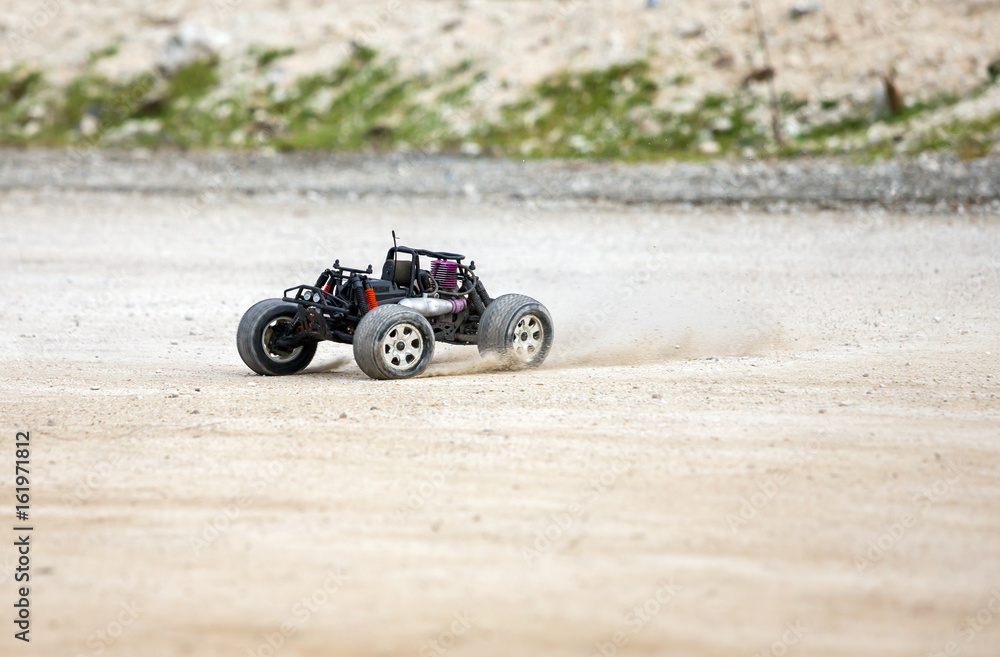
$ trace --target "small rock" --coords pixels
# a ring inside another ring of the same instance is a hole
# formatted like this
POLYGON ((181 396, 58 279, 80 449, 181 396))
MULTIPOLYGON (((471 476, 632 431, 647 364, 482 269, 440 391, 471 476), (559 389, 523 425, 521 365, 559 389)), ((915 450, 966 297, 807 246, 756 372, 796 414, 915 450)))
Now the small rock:
POLYGON ((839 402, 839 405, 843 407, 850 406, 852 405, 852 402, 847 400, 843 400, 839 402))
POLYGON ((727 70, 732 69, 736 62, 733 53, 723 49, 718 49, 712 62, 712 66, 717 69, 723 69, 727 70))
POLYGON ((80 122, 79 127, 80 132, 85 136, 91 136, 97 132, 99 125, 97 118, 91 114, 88 113, 83 116, 80 122))
POLYGON ((674 345, 674 349, 679 349, 682 347, 679 345, 674 345))
POLYGON ((475 142, 467 141, 469 142, 463 142, 460 147, 460 152, 465 155, 472 156, 477 156, 481 155, 483 151, 483 147, 479 144, 475 142))
POLYGON ((683 39, 691 39, 699 37, 704 33, 705 29, 703 24, 695 20, 688 19, 679 21, 674 28, 674 33, 679 37, 683 39))
POLYGON ((185 315, 184 319, 187 321, 193 321, 194 317, 190 315, 185 315))
POLYGON ((655 393, 650 396, 654 399, 660 399, 661 397, 661 395, 657 393, 655 393))
POLYGON ((712 123, 712 131, 718 133, 727 133, 733 130, 733 123, 731 119, 727 117, 718 117, 712 123))
POLYGON ((370 410, 375 411, 373 410, 378 410, 378 407, 376 406, 372 406, 371 405, 370 410))
POLYGON ((179 396, 179 392, 175 390, 168 391, 167 398, 178 398, 179 396))
POLYGON ((818 413, 822 414, 826 413, 826 409, 818 409, 818 413))
POLYGON ((157 57, 157 67, 164 76, 170 77, 187 65, 196 61, 203 60, 211 61, 218 58, 222 49, 230 43, 229 34, 205 29, 189 24, 181 27, 179 31, 171 36, 157 57))
POLYGON ((764 67, 752 70, 750 73, 746 74, 741 82, 741 87, 748 87, 751 82, 765 82, 774 78, 775 72, 773 67, 764 67))
POLYGON ((195 388, 194 389, 195 392, 200 392, 201 390, 201 388, 200 387, 197 387, 195 388))
POLYGON ((996 82, 1000 77, 1000 58, 997 58, 989 63, 987 66, 987 73, 991 81, 996 82))
POLYGON ((93 385, 95 386, 90 386, 90 390, 95 391, 100 390, 100 386, 93 385))
POLYGON ((339 415, 339 419, 345 419, 348 417, 346 413, 347 412, 343 412, 339 415))
POLYGON ((941 320, 942 319, 938 316, 935 316, 934 315, 933 320, 935 323, 939 323, 941 320))
POLYGON ((54 426, 56 423, 55 418, 51 416, 47 418, 47 425, 50 426, 54 426))
POLYGON ((248 386, 254 387, 258 384, 254 381, 250 381, 249 383, 248 381, 248 386))
POLYGON ((867 378, 868 376, 869 378, 870 374, 866 372, 865 374, 864 372, 862 376, 867 378))
POLYGON ((721 147, 717 141, 711 140, 702 142, 699 146, 699 151, 704 154, 712 155, 717 154, 721 151, 721 147))
POLYGON ((179 342, 175 340, 171 340, 170 343, 172 345, 178 345, 179 343, 179 342))
POLYGON ((194 409, 190 411, 190 414, 200 414, 200 410, 196 409, 194 409))
POLYGON ((805 16, 821 11, 821 6, 816 2, 795 2, 789 10, 789 17, 794 20, 797 20, 805 16))

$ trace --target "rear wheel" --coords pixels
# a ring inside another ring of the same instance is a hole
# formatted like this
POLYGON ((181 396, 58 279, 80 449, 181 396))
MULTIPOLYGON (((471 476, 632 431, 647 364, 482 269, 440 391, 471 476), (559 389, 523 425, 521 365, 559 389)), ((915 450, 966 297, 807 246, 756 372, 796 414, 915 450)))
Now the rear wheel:
POLYGON ((399 305, 391 304, 376 307, 364 315, 355 330, 353 345, 355 360, 361 370, 373 379, 401 379, 417 376, 427 368, 433 356, 435 342, 432 328, 426 318, 417 312, 399 305))
POLYGON ((294 323, 298 306, 275 299, 268 299, 259 302, 247 310, 240 322, 237 334, 237 345, 240 356, 246 365, 255 372, 262 375, 273 376, 294 374, 308 366, 315 354, 317 347, 316 342, 310 342, 291 349, 283 349, 275 346, 275 339, 291 334, 295 329, 294 323))
POLYGON ((494 299, 487 308, 479 323, 478 342, 479 351, 484 356, 492 354, 500 357, 503 364, 510 369, 520 369, 536 367, 544 361, 550 351, 554 335, 551 316, 545 306, 530 297, 516 294, 507 294, 494 299))

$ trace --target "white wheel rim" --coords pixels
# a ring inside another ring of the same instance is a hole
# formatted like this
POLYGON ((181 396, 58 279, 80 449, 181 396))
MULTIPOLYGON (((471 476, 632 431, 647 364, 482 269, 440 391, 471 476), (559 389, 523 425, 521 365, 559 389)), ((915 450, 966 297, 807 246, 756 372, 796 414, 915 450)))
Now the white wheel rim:
POLYGON ((413 323, 404 322, 392 326, 386 334, 382 341, 380 351, 385 364, 392 369, 399 372, 405 372, 415 369, 419 364, 424 353, 425 345, 421 332, 413 323))
POLYGON ((512 352, 517 359, 527 363, 537 358, 543 347, 545 336, 544 327, 539 317, 534 314, 527 314, 519 319, 514 330, 512 352))
POLYGON ((293 324, 293 319, 286 317, 277 317, 267 325, 262 333, 261 341, 264 352, 272 362, 283 363, 288 362, 296 358, 302 352, 302 347, 296 347, 291 352, 285 353, 277 352, 270 349, 269 346, 274 329, 279 325, 288 324, 293 324))

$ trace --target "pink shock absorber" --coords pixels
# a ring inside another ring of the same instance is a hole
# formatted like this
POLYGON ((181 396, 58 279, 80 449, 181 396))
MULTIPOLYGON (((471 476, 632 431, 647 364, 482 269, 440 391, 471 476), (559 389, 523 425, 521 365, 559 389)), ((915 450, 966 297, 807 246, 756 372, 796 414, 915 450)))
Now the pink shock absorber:
POLYGON ((456 299, 449 299, 449 301, 452 305, 452 313, 459 313, 467 307, 467 300, 464 298, 458 298, 456 299))
POLYGON ((448 290, 454 290, 458 288, 457 275, 457 263, 453 261, 443 260, 433 260, 431 263, 431 274, 441 289, 448 290))

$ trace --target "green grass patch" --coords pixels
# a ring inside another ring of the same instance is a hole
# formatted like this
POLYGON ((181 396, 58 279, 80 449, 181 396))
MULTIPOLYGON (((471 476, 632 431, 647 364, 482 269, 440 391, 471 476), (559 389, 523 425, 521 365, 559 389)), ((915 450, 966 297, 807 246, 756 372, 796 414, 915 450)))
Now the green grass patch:
POLYGON ((295 54, 295 48, 288 47, 286 48, 267 48, 261 49, 255 48, 251 48, 250 52, 255 58, 257 68, 261 69, 266 68, 279 59, 295 54))
MULTIPOLYGON (((260 75, 238 87, 222 85, 222 63, 213 58, 191 62, 168 76, 150 72, 123 79, 110 79, 97 71, 97 62, 117 54, 116 45, 91 53, 81 74, 59 89, 49 85, 42 72, 23 66, 0 72, 0 145, 172 146, 186 148, 252 148, 266 145, 285 150, 342 150, 421 148, 456 152, 471 141, 488 154, 513 157, 639 160, 676 159, 699 160, 739 153, 745 148, 782 157, 834 153, 868 159, 890 157, 906 146, 906 154, 945 149, 966 158, 988 154, 1000 138, 1000 115, 944 126, 903 144, 888 139, 870 145, 864 137, 875 123, 905 127, 914 119, 966 99, 943 94, 913 103, 895 116, 877 122, 864 108, 819 125, 809 125, 778 148, 762 120, 767 98, 742 89, 685 100, 679 97, 691 80, 682 73, 657 71, 644 59, 586 71, 564 71, 551 75, 499 110, 497 118, 486 122, 479 113, 485 99, 504 86, 466 59, 435 74, 404 74, 396 61, 380 57, 372 48, 355 47, 333 68, 301 77, 280 88, 263 75, 263 69, 295 52, 292 48, 252 49, 250 66, 260 75)), ((783 93, 777 101, 783 118, 811 111, 805 100, 783 93)), ((812 108, 831 113, 844 106, 845 99, 827 98, 812 108)))

